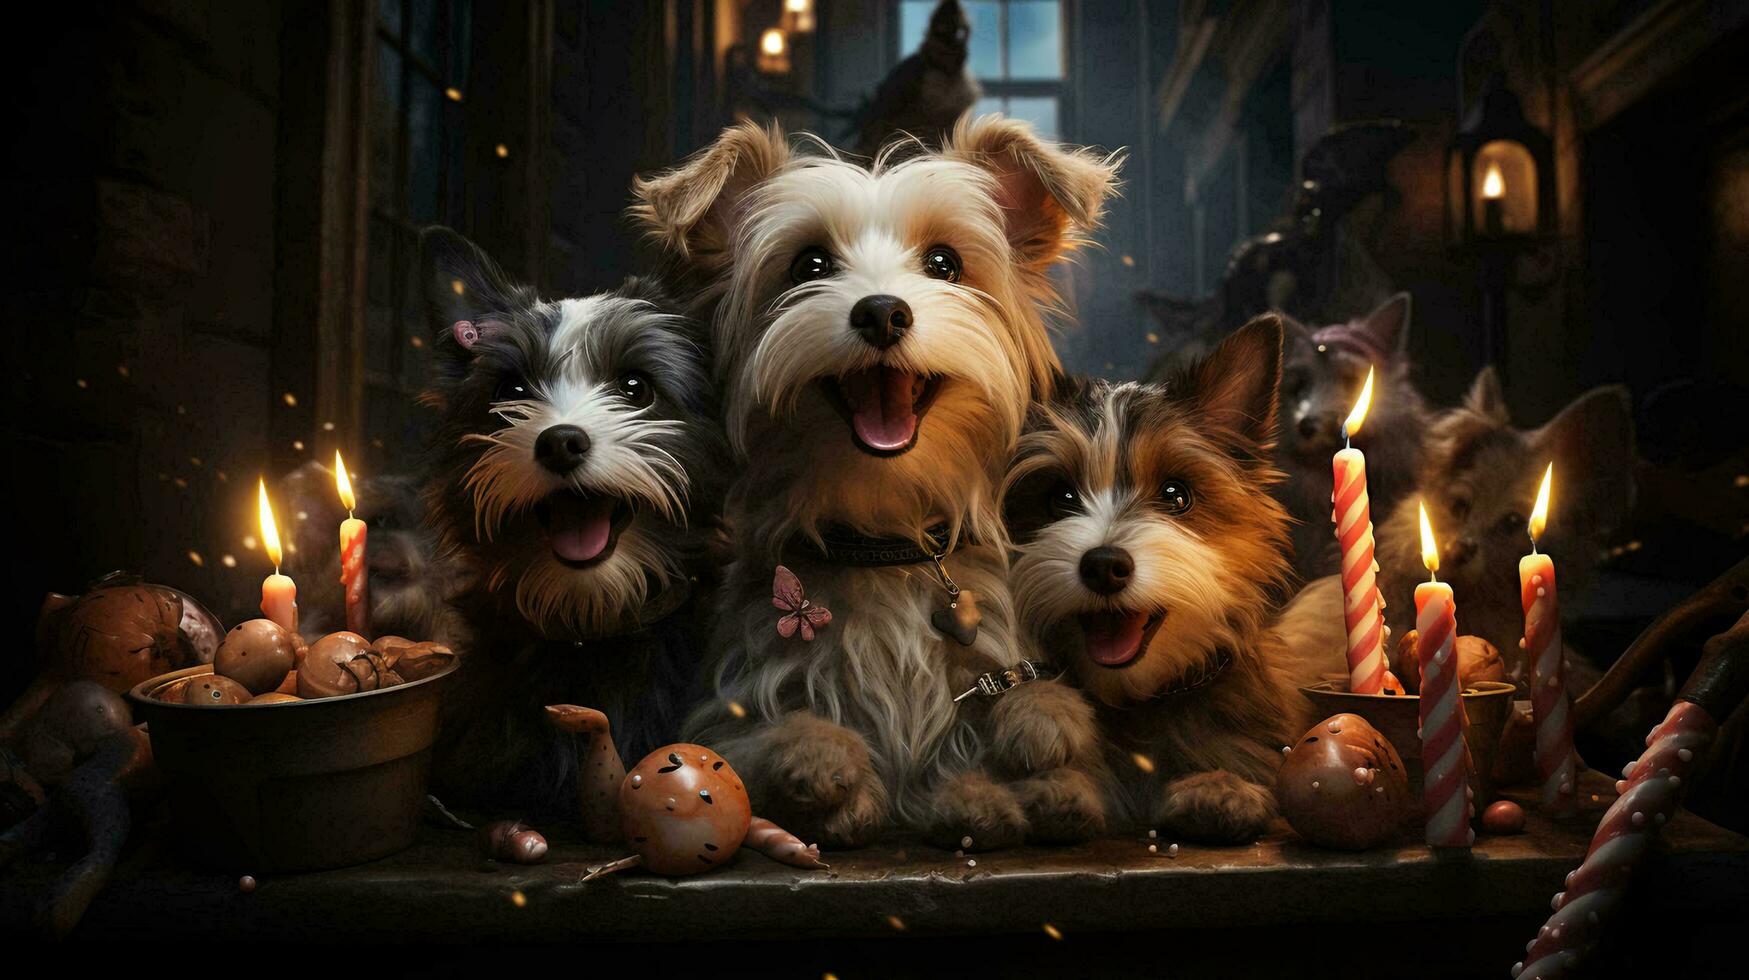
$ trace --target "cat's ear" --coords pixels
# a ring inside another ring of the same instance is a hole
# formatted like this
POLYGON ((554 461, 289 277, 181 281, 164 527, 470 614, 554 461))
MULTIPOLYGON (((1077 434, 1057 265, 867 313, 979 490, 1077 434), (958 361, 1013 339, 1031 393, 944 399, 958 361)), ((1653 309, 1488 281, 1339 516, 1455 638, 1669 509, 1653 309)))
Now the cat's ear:
POLYGON ((1511 420, 1504 391, 1497 372, 1491 364, 1479 371, 1464 398, 1464 406, 1474 412, 1501 425, 1511 425, 1511 420))
POLYGON ((1620 385, 1594 388, 1565 407, 1553 420, 1528 435, 1531 444, 1543 458, 1554 462, 1556 492, 1566 501, 1561 510, 1580 510, 1581 525, 1601 532, 1621 526, 1633 503, 1634 431, 1629 390, 1620 385))
POLYGON ((1407 348, 1411 321, 1412 303, 1411 294, 1400 291, 1375 308, 1361 323, 1362 328, 1373 337, 1381 350, 1403 353, 1407 348))
POLYGON ((1279 383, 1281 378, 1283 333, 1280 316, 1265 313, 1246 323, 1220 344, 1207 358, 1192 367, 1177 386, 1188 398, 1192 407, 1214 426, 1216 433, 1237 436, 1241 456, 1266 456, 1276 440, 1279 383))

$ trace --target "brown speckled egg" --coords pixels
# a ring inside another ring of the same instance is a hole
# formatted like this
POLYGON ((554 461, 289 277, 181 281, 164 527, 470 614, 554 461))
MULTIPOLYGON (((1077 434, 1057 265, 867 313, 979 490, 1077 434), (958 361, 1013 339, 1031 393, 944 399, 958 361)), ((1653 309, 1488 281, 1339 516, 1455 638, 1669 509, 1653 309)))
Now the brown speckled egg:
POLYGON ((1277 775, 1276 793, 1284 818, 1306 841, 1320 846, 1361 851, 1388 840, 1410 814, 1413 799, 1402 760, 1393 745, 1361 717, 1347 713, 1335 715, 1313 726, 1290 748, 1277 775))
POLYGON ((696 744, 680 743, 659 748, 640 761, 620 784, 619 799, 623 834, 646 868, 659 874, 682 875, 706 871, 728 860, 740 848, 752 820, 749 799, 743 783, 728 763, 712 750, 696 744))
POLYGON ((373 690, 378 687, 378 673, 367 658, 375 656, 368 641, 356 632, 340 631, 321 637, 302 654, 298 666, 297 695, 306 699, 338 696, 373 690), (355 661, 362 661, 362 665, 355 665, 355 661))
POLYGON ((1510 800, 1498 800, 1485 809, 1481 818, 1482 827, 1487 833, 1497 835, 1513 835, 1522 833, 1525 827, 1525 813, 1520 805, 1510 800))
POLYGON ((275 690, 295 666, 298 643, 295 635, 268 619, 254 619, 238 624, 227 633, 215 656, 214 672, 242 683, 254 695, 275 690))
POLYGON ((436 673, 448 664, 455 654, 448 647, 432 641, 415 642, 400 636, 388 635, 377 638, 373 646, 383 657, 387 666, 407 682, 416 681, 436 673))
POLYGON ((250 700, 251 695, 247 688, 231 678, 214 674, 190 677, 190 682, 184 693, 183 704, 203 706, 241 704, 250 700))
POLYGON ((1506 678, 1505 664, 1497 648, 1481 637, 1472 635, 1459 635, 1454 642, 1454 652, 1456 656, 1459 682, 1463 687, 1469 687, 1481 682, 1504 682, 1506 678))

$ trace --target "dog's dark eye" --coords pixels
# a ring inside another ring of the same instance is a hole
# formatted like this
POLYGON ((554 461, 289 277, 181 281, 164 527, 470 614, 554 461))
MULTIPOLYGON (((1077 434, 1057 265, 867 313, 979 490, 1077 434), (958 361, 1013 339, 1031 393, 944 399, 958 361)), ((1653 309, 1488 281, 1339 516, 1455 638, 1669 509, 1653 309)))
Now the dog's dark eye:
POLYGON ((614 387, 616 392, 635 408, 646 407, 653 402, 655 395, 654 385, 648 375, 639 371, 632 371, 624 374, 616 381, 614 387))
POLYGON ((507 375, 500 380, 493 394, 493 402, 499 402, 521 400, 531 397, 530 389, 526 381, 519 375, 507 375))
POLYGON ((1166 513, 1173 515, 1180 515, 1188 512, 1192 505, 1192 493, 1188 485, 1183 480, 1166 480, 1158 496, 1166 513))
POLYGON ((1053 486, 1045 497, 1045 509, 1053 522, 1078 513, 1081 508, 1081 498, 1073 486, 1065 482, 1053 486))
POLYGON ((923 267, 925 274, 932 278, 953 282, 957 282, 961 277, 962 268, 960 256, 953 248, 943 245, 939 245, 930 249, 923 257, 923 267))
POLYGON ((1509 512, 1500 518, 1496 525, 1496 532, 1504 534, 1527 534, 1527 519, 1524 515, 1514 512, 1509 512))
POLYGON ((823 248, 811 247, 802 251, 792 263, 790 273, 792 281, 798 284, 822 279, 832 275, 835 269, 832 258, 823 248))

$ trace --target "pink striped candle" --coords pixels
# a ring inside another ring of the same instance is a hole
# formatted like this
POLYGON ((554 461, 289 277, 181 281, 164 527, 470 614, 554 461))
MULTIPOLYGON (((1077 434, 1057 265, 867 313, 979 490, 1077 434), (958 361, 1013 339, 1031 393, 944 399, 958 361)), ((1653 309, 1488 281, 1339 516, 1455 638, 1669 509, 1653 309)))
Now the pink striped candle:
POLYGON ((336 488, 348 515, 340 527, 341 583, 343 587, 345 621, 347 629, 368 638, 372 636, 370 621, 369 579, 366 564, 366 547, 368 527, 364 521, 353 516, 356 501, 349 476, 340 453, 336 451, 336 488))
MULTIPOLYGON (((1384 651, 1386 632, 1382 616, 1383 602, 1377 586, 1378 567, 1374 554, 1374 540, 1367 489, 1364 453, 1348 444, 1333 457, 1334 484, 1332 517, 1341 551, 1341 577, 1344 593, 1344 617, 1348 640, 1347 659, 1350 675, 1350 692, 1375 695, 1388 686, 1401 691, 1388 671, 1384 651)), ((1370 405, 1374 380, 1370 369, 1361 393, 1344 426, 1345 443, 1357 433, 1370 405)))
POLYGON ((1535 724, 1535 762, 1541 784, 1541 800, 1544 808, 1557 815, 1573 813, 1577 771, 1569 700, 1564 677, 1564 648, 1561 637, 1555 573, 1551 557, 1536 551, 1536 543, 1546 523, 1552 474, 1552 462, 1546 472, 1528 525, 1533 551, 1521 559, 1519 570, 1524 627, 1521 645, 1529 665, 1532 707, 1535 724))
MULTIPOLYGON (((1417 633, 1416 653, 1421 675, 1419 702, 1427 844, 1434 847, 1470 847, 1474 841, 1470 759, 1466 738, 1467 722, 1462 702, 1455 650, 1456 627, 1454 595, 1449 584, 1438 582, 1435 574, 1430 581, 1417 586, 1415 593, 1417 633)), ((1420 507, 1423 560, 1431 573, 1436 573, 1438 564, 1437 546, 1423 503, 1420 507)))

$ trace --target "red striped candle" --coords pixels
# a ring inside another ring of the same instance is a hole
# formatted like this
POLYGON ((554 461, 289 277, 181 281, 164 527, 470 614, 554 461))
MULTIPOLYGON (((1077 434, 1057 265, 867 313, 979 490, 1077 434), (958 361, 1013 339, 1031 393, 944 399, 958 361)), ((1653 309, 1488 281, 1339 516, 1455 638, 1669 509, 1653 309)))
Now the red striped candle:
MULTIPOLYGON (((1457 671, 1455 603, 1451 586, 1435 579, 1417 586, 1415 593, 1417 634, 1416 653, 1421 675, 1419 702, 1427 844, 1436 847, 1468 847, 1473 844, 1471 762, 1465 737, 1467 726, 1457 671)), ((1420 514, 1424 561, 1432 573, 1438 569, 1437 548, 1423 504, 1420 514)))
MULTIPOLYGON (((1376 695, 1387 686, 1402 690, 1389 675, 1384 652, 1386 633, 1382 616, 1383 602, 1377 586, 1378 567, 1374 554, 1374 540, 1367 489, 1364 453, 1348 444, 1333 457, 1334 488, 1332 517, 1340 547, 1345 625, 1348 639, 1347 658, 1350 675, 1350 692, 1376 695)), ((1374 383, 1370 369, 1357 403, 1344 425, 1345 441, 1357 433, 1369 407, 1374 383)))
POLYGON ((1546 471, 1529 523, 1533 553, 1522 557, 1519 567, 1524 628, 1521 646, 1530 669, 1531 700, 1535 725, 1535 762, 1541 784, 1542 806, 1558 815, 1573 812, 1577 773, 1569 699, 1564 678, 1564 647, 1561 637, 1555 573, 1551 557, 1536 551, 1536 543, 1546 523, 1552 474, 1552 463, 1546 471))
POLYGON ((344 610, 347 629, 367 638, 371 637, 368 571, 366 563, 367 524, 352 515, 356 502, 350 479, 341 456, 337 450, 335 471, 338 494, 348 513, 339 530, 340 538, 341 582, 344 594, 344 610))

